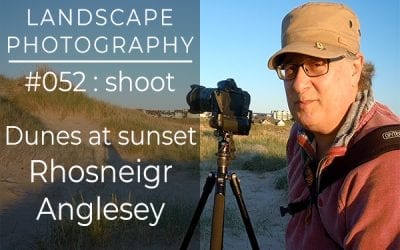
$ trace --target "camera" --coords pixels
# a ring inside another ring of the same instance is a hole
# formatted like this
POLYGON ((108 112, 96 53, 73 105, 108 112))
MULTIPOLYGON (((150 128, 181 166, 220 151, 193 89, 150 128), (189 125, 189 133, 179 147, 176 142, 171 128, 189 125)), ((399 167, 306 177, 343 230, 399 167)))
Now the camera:
POLYGON ((211 127, 221 131, 228 132, 239 135, 248 135, 251 127, 252 112, 249 108, 250 102, 250 95, 245 91, 240 88, 238 88, 234 79, 228 78, 228 79, 217 82, 217 88, 208 88, 198 85, 191 85, 191 89, 185 98, 190 107, 189 112, 194 114, 198 114, 204 112, 211 112, 211 117, 209 123, 211 127))

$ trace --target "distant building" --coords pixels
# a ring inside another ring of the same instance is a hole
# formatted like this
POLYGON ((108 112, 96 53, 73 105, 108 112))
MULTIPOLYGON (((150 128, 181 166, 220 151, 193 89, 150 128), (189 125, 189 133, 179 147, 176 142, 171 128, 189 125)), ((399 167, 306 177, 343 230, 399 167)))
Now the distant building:
POLYGON ((262 113, 253 113, 252 120, 253 123, 261 123, 266 119, 266 115, 262 113))
POLYGON ((185 111, 183 110, 175 110, 174 113, 174 118, 176 118, 180 119, 185 117, 185 111))
POLYGON ((272 114, 273 119, 277 120, 288 121, 286 120, 291 120, 293 118, 290 112, 291 111, 281 110, 273 110, 275 111, 271 111, 271 116, 272 114))
POLYGON ((278 120, 280 121, 276 122, 276 125, 279 126, 285 126, 285 122, 282 120, 278 120))

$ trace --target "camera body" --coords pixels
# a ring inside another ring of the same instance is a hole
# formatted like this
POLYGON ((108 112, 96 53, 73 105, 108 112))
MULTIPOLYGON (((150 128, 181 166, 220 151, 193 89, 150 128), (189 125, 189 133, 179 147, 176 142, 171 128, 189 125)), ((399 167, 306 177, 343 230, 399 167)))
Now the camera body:
POLYGON ((229 78, 217 83, 217 88, 205 88, 204 86, 196 85, 191 85, 191 91, 188 93, 186 98, 190 108, 189 112, 196 114, 204 112, 211 112, 210 126, 219 130, 239 135, 248 135, 251 127, 252 112, 249 108, 250 104, 250 95, 245 91, 238 87, 233 79, 229 78))

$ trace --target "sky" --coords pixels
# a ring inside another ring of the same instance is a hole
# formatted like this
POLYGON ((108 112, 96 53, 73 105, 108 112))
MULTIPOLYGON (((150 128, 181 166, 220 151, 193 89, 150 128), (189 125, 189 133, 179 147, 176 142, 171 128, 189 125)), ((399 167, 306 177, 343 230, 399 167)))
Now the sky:
MULTIPOLYGON (((202 84, 210 87, 215 86, 217 81, 227 78, 234 78, 238 86, 250 93, 251 97, 251 108, 256 112, 268 112, 272 110, 288 110, 282 81, 278 79, 275 71, 267 70, 266 63, 270 56, 280 49, 280 30, 282 18, 294 8, 306 2, 297 0, 266 1, 262 0, 253 1, 207 0, 201 0, 200 41, 201 56, 200 67, 200 77, 202 84)), ((373 89, 376 100, 387 105, 398 115, 400 114, 399 86, 398 73, 400 69, 399 61, 400 57, 400 8, 399 1, 387 0, 379 1, 345 0, 340 1, 354 10, 360 19, 361 27, 361 49, 366 59, 374 64, 376 72, 373 81, 373 89)))
MULTIPOLYGON (((266 64, 270 56, 280 49, 280 32, 281 20, 288 12, 307 1, 291 0, 270 1, 262 0, 241 1, 221 0, 200 0, 200 7, 194 6, 177 7, 189 2, 184 0, 173 0, 175 22, 173 27, 163 27, 160 34, 175 35, 183 35, 187 40, 191 36, 195 36, 191 49, 200 51, 188 55, 181 53, 172 56, 182 59, 193 59, 193 64, 188 67, 184 65, 172 66, 171 71, 176 71, 181 81, 186 83, 179 87, 180 95, 162 97, 155 95, 134 96, 130 93, 124 93, 110 97, 110 93, 94 92, 92 85, 98 83, 91 83, 88 94, 123 106, 140 108, 141 103, 156 100, 154 108, 180 108, 188 108, 184 98, 191 84, 200 84, 210 88, 215 88, 218 81, 228 78, 234 78, 237 85, 251 95, 251 109, 255 112, 269 112, 273 110, 288 110, 282 81, 278 79, 276 72, 267 69, 266 64), (200 18, 200 32, 197 27, 198 13, 200 18)), ((395 113, 400 114, 400 108, 398 80, 400 49, 400 1, 385 0, 379 1, 344 0, 343 2, 356 12, 361 22, 361 50, 367 60, 375 64, 376 73, 372 83, 376 100, 389 106, 395 113)), ((11 59, 6 50, 6 38, 3 34, 11 35, 15 34, 33 36, 82 34, 94 37, 105 34, 109 36, 126 32, 127 36, 134 34, 145 34, 150 31, 147 27, 141 28, 134 27, 126 31, 119 27, 84 29, 72 27, 27 27, 25 8, 29 7, 37 12, 49 7, 74 8, 82 7, 93 8, 107 8, 118 7, 128 9, 142 4, 163 3, 155 0, 129 2, 125 1, 61 1, 57 2, 46 0, 32 2, 20 0, 1 3, 0 18, 1 24, 0 31, 2 35, 0 57, 0 74, 15 76, 27 73, 27 68, 33 65, 7 65, 7 59, 11 59)), ((99 78, 112 68, 107 65, 73 65, 80 69, 85 68, 87 79, 99 78)), ((165 75, 169 68, 162 65, 156 70, 152 68, 138 69, 138 65, 116 65, 127 72, 140 71, 151 73, 150 71, 158 71, 165 75)), ((53 65, 55 69, 73 71, 68 65, 53 65)), ((32 13, 37 17, 41 13, 32 13)))

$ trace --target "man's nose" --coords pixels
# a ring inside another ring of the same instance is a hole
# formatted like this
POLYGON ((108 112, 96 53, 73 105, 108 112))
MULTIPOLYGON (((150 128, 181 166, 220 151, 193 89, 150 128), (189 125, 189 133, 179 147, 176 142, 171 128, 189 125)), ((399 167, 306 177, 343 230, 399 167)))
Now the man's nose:
POLYGON ((295 92, 300 93, 304 90, 303 89, 308 87, 310 83, 310 81, 309 83, 310 78, 305 72, 302 66, 299 66, 298 70, 297 71, 296 76, 292 81, 292 88, 295 92))

